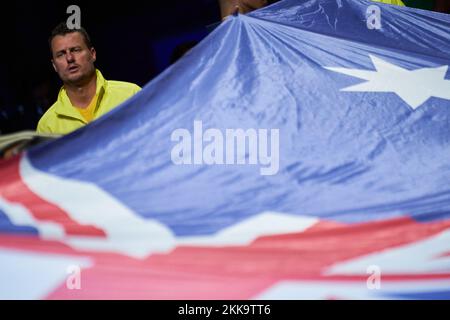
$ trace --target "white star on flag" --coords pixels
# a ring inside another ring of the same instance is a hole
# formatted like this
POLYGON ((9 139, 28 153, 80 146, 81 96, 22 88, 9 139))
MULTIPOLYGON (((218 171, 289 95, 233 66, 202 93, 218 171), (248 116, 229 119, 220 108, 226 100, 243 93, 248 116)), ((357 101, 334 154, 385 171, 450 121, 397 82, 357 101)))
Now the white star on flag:
POLYGON ((370 55, 372 61, 376 71, 354 69, 350 69, 335 67, 323 67, 329 70, 366 80, 367 82, 341 89, 341 91, 364 92, 393 92, 403 99, 414 111, 431 97, 436 97, 450 100, 450 80, 446 80, 445 77, 448 69, 448 65, 432 68, 424 68, 413 70, 409 70, 405 69, 374 56, 370 55))

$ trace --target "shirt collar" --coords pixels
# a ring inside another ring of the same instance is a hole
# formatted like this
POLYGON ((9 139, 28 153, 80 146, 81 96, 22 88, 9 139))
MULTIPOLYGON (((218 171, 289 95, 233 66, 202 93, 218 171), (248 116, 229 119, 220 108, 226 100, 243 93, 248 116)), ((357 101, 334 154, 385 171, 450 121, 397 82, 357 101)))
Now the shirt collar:
MULTIPOLYGON (((58 104, 55 110, 56 113, 61 116, 69 117, 78 119, 83 122, 87 122, 85 120, 72 104, 70 100, 64 87, 64 85, 60 90, 58 96, 58 101, 57 99, 58 104)), ((97 102, 96 106, 94 110, 94 114, 96 113, 106 90, 107 82, 104 78, 100 71, 96 68, 96 88, 97 102)))

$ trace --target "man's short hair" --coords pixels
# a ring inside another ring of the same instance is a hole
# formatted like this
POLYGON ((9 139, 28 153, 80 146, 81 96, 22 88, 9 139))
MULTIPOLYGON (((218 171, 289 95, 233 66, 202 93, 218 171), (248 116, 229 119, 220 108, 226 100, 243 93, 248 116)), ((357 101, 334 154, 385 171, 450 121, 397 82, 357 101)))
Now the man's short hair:
POLYGON ((68 28, 66 22, 61 22, 63 23, 58 24, 52 31, 48 41, 50 49, 50 52, 52 52, 52 48, 51 44, 54 37, 59 36, 57 35, 63 36, 71 33, 78 32, 83 36, 85 44, 86 44, 89 49, 93 47, 91 40, 87 32, 84 28, 80 28, 72 29, 68 28))

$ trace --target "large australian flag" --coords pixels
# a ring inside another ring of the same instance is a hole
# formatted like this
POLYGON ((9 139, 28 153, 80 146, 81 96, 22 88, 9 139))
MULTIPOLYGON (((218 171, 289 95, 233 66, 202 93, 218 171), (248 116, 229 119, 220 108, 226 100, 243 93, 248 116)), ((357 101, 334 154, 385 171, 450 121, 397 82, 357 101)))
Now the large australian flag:
POLYGON ((133 97, 102 118, 58 140, 35 147, 19 157, 0 163, 0 278, 4 284, 0 289, 0 298, 95 298, 242 299, 257 298, 280 299, 326 298, 450 298, 450 71, 450 15, 360 0, 285 0, 249 14, 229 17, 201 43, 133 97), (67 266, 81 277, 72 283, 74 273, 67 278, 67 266), (38 269, 41 274, 40 280, 28 281, 38 269))

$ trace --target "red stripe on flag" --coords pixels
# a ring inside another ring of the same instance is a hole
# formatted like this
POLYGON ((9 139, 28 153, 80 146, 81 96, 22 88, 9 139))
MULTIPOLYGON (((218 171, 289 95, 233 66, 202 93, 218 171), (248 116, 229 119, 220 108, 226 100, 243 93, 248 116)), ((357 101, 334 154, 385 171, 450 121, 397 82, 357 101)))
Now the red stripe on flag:
POLYGON ((57 223, 61 225, 67 235, 88 236, 92 236, 107 237, 104 231, 93 226, 80 224, 75 221, 61 208, 43 199, 37 195, 25 184, 20 175, 20 163, 21 155, 7 160, 0 161, 0 170, 3 176, 0 182, 0 196, 12 203, 22 204, 33 216, 37 220, 57 223))

